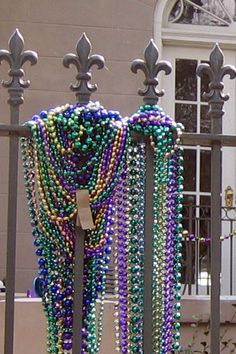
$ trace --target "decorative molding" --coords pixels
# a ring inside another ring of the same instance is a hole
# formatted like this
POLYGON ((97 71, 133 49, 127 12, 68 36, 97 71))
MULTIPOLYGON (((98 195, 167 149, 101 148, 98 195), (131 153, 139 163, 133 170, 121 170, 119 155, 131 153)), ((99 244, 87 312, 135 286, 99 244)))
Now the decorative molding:
POLYGON ((230 3, 230 0, 226 1, 218 0, 213 0, 209 1, 203 0, 177 0, 171 10, 169 16, 169 21, 172 23, 177 23, 197 25, 218 26, 228 26, 235 20, 236 8, 235 0, 234 2, 234 7, 233 11, 230 11, 230 5, 233 6, 230 3), (230 14, 233 13, 233 16, 230 14))
POLYGON ((222 31, 223 27, 214 27, 214 31, 209 31, 209 26, 197 26, 198 30, 197 29, 198 36, 196 36, 196 26, 190 25, 189 24, 187 32, 184 24, 172 24, 171 27, 162 29, 162 36, 161 36, 163 44, 167 45, 188 46, 196 46, 206 48, 212 48, 212 43, 216 42, 216 40, 220 41, 221 47, 224 49, 235 49, 236 41, 236 25, 235 27, 235 31, 230 31, 231 27, 227 27, 227 31, 222 31))

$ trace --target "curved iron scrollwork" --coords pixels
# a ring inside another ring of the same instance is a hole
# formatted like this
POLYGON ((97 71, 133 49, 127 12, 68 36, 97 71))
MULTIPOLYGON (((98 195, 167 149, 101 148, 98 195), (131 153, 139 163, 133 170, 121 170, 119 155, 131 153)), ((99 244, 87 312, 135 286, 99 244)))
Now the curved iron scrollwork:
POLYGON ((159 61, 158 63, 159 53, 157 47, 152 38, 145 50, 144 55, 145 60, 137 59, 132 62, 131 67, 131 71, 136 74, 138 70, 142 70, 145 76, 144 85, 147 87, 144 89, 139 89, 138 92, 139 95, 144 97, 144 103, 151 104, 156 104, 159 98, 165 94, 163 89, 160 91, 155 88, 159 83, 157 76, 160 71, 164 71, 166 75, 170 74, 172 70, 171 64, 167 61, 159 61))
POLYGON ((74 84, 71 84, 70 89, 75 92, 78 102, 88 103, 90 99, 91 93, 97 90, 97 84, 90 84, 91 76, 90 70, 93 65, 96 65, 98 69, 102 69, 105 64, 104 57, 100 55, 90 55, 92 47, 90 42, 85 33, 84 32, 77 44, 76 49, 77 54, 69 53, 65 55, 63 60, 63 64, 67 69, 72 64, 76 66, 78 73, 76 77, 78 83, 74 84))
POLYGON ((226 207, 222 207, 222 220, 225 221, 231 221, 236 222, 236 207, 228 207, 224 206, 226 207))

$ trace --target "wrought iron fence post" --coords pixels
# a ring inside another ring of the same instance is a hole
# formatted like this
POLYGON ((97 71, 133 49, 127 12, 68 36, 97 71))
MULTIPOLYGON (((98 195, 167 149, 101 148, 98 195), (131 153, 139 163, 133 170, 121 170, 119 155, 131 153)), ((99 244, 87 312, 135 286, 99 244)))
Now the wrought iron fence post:
POLYGON ((230 294, 232 297, 233 293, 233 252, 234 242, 233 227, 233 223, 231 220, 230 225, 230 234, 229 238, 230 246, 230 294))
MULTIPOLYGON (((18 136, 14 135, 10 136, 9 155, 8 209, 7 230, 7 253, 6 276, 6 296, 5 319, 5 337, 4 354, 12 354, 14 345, 14 304, 15 282, 15 265, 16 243, 17 200, 17 189, 18 167, 18 136)), ((32 51, 23 51, 24 47, 24 42, 23 38, 17 29, 10 38, 9 43, 9 47, 10 51, 6 50, 0 50, 0 63, 4 60, 8 62, 10 69, 8 73, 10 77, 9 81, 3 81, 2 84, 4 87, 8 88, 9 96, 8 102, 10 106, 10 124, 15 125, 19 125, 19 107, 23 102, 23 92, 25 88, 29 87, 30 82, 22 79, 24 72, 22 66, 26 61, 30 61, 32 65, 37 63, 37 54, 32 51)))
MULTIPOLYGON (((192 285, 191 287, 192 281, 192 243, 191 238, 188 242, 187 240, 186 258, 187 268, 186 275, 187 273, 188 292, 188 294, 189 296, 192 292, 192 285)), ((193 198, 189 197, 189 224, 188 226, 189 234, 192 234, 193 232, 193 198)))
MULTIPOLYGON (((221 141, 216 141, 213 136, 211 148, 211 354, 220 354, 220 284, 221 262, 221 244, 220 240, 221 232, 221 150, 222 145, 221 141)), ((222 133, 222 118, 224 114, 223 106, 225 101, 229 99, 229 96, 223 94, 224 85, 222 81, 224 76, 228 74, 232 80, 236 75, 235 70, 230 66, 223 66, 224 56, 217 43, 210 54, 210 64, 200 64, 197 69, 197 75, 201 77, 204 74, 208 75, 210 80, 209 87, 209 92, 205 93, 205 97, 208 101, 209 105, 209 110, 208 114, 211 119, 211 132, 213 135, 222 133)))
MULTIPOLYGON (((154 179, 154 153, 149 140, 146 140, 146 170, 145 193, 145 219, 144 242, 144 341, 143 348, 144 354, 148 354, 152 353, 152 345, 153 341, 152 334, 152 283, 153 261, 153 201, 154 179)), ((166 61, 158 61, 159 53, 157 48, 153 40, 151 40, 145 50, 144 55, 145 60, 137 59, 132 62, 131 68, 132 72, 137 73, 138 70, 142 70, 145 76, 144 85, 146 86, 144 90, 139 89, 138 94, 143 97, 144 103, 153 105, 158 103, 159 97, 164 96, 164 90, 159 91, 155 88, 159 84, 157 76, 160 71, 164 71, 167 76, 171 71, 171 64, 166 61)))
MULTIPOLYGON (((76 93, 76 98, 78 103, 85 104, 89 102, 91 93, 97 90, 97 85, 92 85, 88 82, 91 80, 91 75, 90 70, 93 65, 96 65, 101 70, 104 66, 104 58, 100 55, 90 55, 92 47, 90 41, 84 33, 79 40, 76 47, 77 54, 69 53, 64 56, 63 65, 68 68, 72 64, 76 66, 78 73, 76 77, 77 83, 70 86, 71 90, 76 93)), ((74 270, 74 290, 73 313, 73 346, 72 350, 73 354, 82 354, 82 335, 83 313, 83 284, 84 262, 84 247, 85 231, 81 227, 75 226, 75 244, 74 255, 75 259, 74 270)))

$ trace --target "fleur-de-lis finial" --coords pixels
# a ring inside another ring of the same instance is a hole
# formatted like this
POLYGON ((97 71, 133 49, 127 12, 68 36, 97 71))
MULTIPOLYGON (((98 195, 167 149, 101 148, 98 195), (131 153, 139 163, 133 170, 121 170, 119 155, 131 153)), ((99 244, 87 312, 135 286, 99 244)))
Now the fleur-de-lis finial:
POLYGON ((208 76, 210 81, 208 86, 209 88, 209 92, 205 92, 203 96, 209 103, 209 110, 208 114, 212 119, 212 127, 214 127, 214 122, 213 122, 215 118, 222 118, 224 112, 223 108, 224 102, 229 99, 229 94, 223 94, 224 85, 223 81, 224 75, 229 75, 231 80, 236 77, 236 70, 234 66, 228 65, 224 65, 224 57, 222 52, 217 42, 210 55, 209 64, 205 63, 200 64, 197 68, 197 75, 201 77, 204 75, 208 76))
POLYGON ((91 93, 97 90, 97 84, 90 84, 91 76, 90 70, 93 65, 97 65, 98 69, 103 69, 105 62, 103 56, 99 55, 90 55, 92 47, 90 42, 85 33, 84 32, 77 44, 76 49, 77 55, 70 53, 65 55, 63 61, 63 65, 69 69, 70 64, 74 64, 79 72, 76 77, 77 83, 70 86, 71 90, 75 92, 78 102, 85 103, 89 102, 91 93))
POLYGON ((166 75, 170 74, 172 69, 170 63, 166 61, 161 61, 157 62, 159 54, 157 47, 152 38, 145 50, 144 55, 145 60, 137 59, 132 62, 131 67, 132 72, 137 73, 138 70, 142 70, 145 76, 144 85, 147 87, 144 89, 139 89, 138 94, 143 97, 144 103, 151 104, 157 104, 159 97, 164 96, 164 90, 159 91, 155 88, 159 83, 157 76, 160 71, 164 71, 166 75))
POLYGON ((10 98, 9 96, 8 102, 13 105, 19 105, 23 103, 23 94, 24 88, 28 88, 30 85, 30 81, 22 78, 25 74, 22 68, 23 64, 28 61, 33 65, 37 63, 38 56, 36 52, 29 50, 23 51, 24 47, 24 40, 21 34, 17 28, 12 35, 9 40, 9 51, 4 49, 0 49, 0 65, 4 60, 8 62, 10 69, 8 73, 11 78, 7 81, 2 81, 2 86, 8 88, 10 98))

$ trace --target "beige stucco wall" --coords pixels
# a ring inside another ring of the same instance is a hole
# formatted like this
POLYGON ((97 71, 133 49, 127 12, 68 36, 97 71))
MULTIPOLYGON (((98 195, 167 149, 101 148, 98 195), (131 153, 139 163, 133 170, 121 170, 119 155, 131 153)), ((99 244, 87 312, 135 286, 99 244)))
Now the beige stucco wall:
MULTIPOLYGON (((14 354, 42 354, 46 353, 46 319, 43 312, 40 299, 33 299, 17 298, 15 305, 15 339, 14 354)), ((201 342, 205 342, 210 343, 210 336, 208 332, 209 324, 208 324, 210 309, 209 298, 200 296, 196 297, 192 297, 184 296, 182 300, 181 337, 181 346, 184 349, 193 344, 191 353, 195 350, 203 354, 203 347, 201 342), (196 327, 196 318, 201 319, 196 327)), ((221 336, 223 336, 221 343, 221 352, 224 354, 234 353, 236 351, 230 351, 234 348, 236 324, 235 313, 236 297, 226 298, 221 298, 221 336), (224 348, 223 342, 229 342, 228 347, 224 348)), ((103 326, 103 337, 99 354, 113 354, 117 353, 115 350, 114 313, 115 311, 114 300, 105 300, 105 306, 103 326)), ((4 320, 4 304, 3 297, 0 295, 0 353, 3 353, 4 333, 3 334, 4 320)), ((181 354, 188 354, 187 350, 181 354)))
MULTIPOLYGON (((8 39, 15 28, 19 28, 25 39, 25 49, 31 49, 37 51, 39 55, 39 60, 36 66, 25 65, 26 76, 31 79, 31 87, 25 91, 25 102, 21 109, 21 122, 28 120, 33 114, 43 109, 57 106, 68 102, 71 103, 75 102, 74 94, 69 92, 69 85, 76 73, 74 68, 68 69, 63 68, 62 63, 63 55, 69 52, 75 52, 75 44, 85 30, 93 45, 93 53, 105 55, 107 69, 99 73, 94 69, 94 81, 99 84, 98 92, 92 96, 94 100, 99 100, 108 108, 116 109, 126 115, 136 110, 141 100, 136 94, 137 89, 141 84, 142 74, 135 75, 130 72, 130 61, 142 56, 143 50, 152 34, 155 0, 69 0, 65 1, 61 0, 0 0, 0 48, 8 49, 8 39)), ((22 174, 20 170, 19 177, 18 220, 17 229, 17 262, 16 285, 17 291, 24 291, 31 286, 31 280, 35 276, 36 260, 32 243, 22 180, 22 174)), ((5 277, 6 243, 7 179, 8 153, 7 138, 0 138, 0 279, 5 277)), ((7 104, 7 89, 0 88, 0 123, 9 123, 9 108, 7 104)), ((4 62, 0 69, 0 79, 6 79, 8 67, 4 62)))

